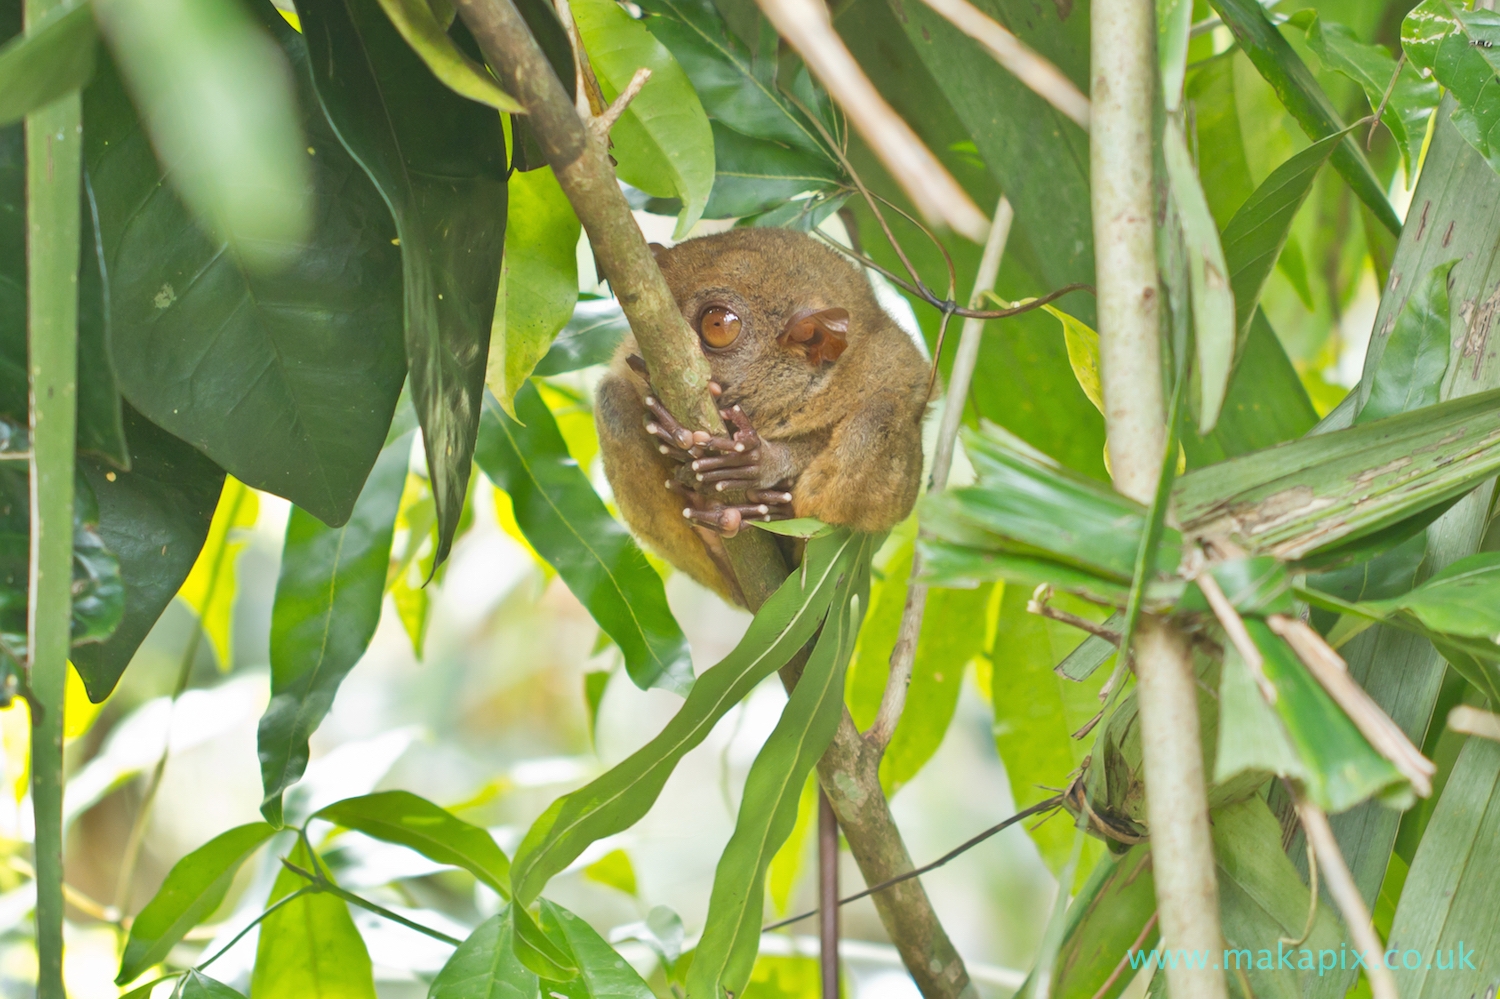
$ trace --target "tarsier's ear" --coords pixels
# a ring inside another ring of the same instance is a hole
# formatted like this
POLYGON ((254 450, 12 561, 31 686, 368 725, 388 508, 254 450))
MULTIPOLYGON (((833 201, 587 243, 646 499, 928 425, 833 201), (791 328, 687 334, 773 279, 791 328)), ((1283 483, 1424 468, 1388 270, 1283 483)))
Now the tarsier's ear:
POLYGON ((836 361, 846 348, 850 316, 848 310, 841 308, 828 308, 819 310, 805 310, 794 315, 788 322, 778 340, 782 345, 799 347, 805 351, 808 362, 815 366, 836 361))

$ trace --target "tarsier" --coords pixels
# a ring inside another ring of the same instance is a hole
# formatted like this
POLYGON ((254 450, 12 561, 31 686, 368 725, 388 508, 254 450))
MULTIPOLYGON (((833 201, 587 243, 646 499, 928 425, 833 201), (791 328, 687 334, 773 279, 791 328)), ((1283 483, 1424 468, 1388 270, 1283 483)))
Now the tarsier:
POLYGON ((723 437, 682 426, 656 397, 632 336, 623 341, 597 393, 596 418, 606 474, 624 518, 634 531, 670 563, 731 600, 741 599, 723 570, 721 537, 733 536, 746 521, 811 517, 863 531, 887 530, 909 514, 917 495, 922 463, 920 426, 927 400, 928 365, 911 339, 881 308, 867 279, 851 261, 807 235, 786 230, 745 228, 688 241, 668 249, 652 246, 675 300, 709 362, 713 391, 728 427, 723 437))

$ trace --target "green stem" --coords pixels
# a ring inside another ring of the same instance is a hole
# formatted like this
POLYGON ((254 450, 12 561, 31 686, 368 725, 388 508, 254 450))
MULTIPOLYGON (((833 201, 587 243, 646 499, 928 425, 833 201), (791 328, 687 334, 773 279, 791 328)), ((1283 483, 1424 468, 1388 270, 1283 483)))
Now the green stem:
POLYGON ((282 857, 281 864, 294 873, 308 880, 313 890, 327 893, 432 938, 454 946, 460 945, 463 941, 406 918, 390 910, 341 888, 322 876, 301 868, 282 857))
MULTIPOLYGON (((81 155, 81 103, 76 92, 26 117, 27 168, 28 342, 32 452, 30 475, 29 684, 34 697, 32 724, 32 790, 35 822, 36 926, 39 964, 37 994, 41 999, 64 999, 62 976, 63 890, 62 792, 63 788, 63 711, 70 645, 76 407, 77 328, 81 155)), ((54 0, 26 0, 24 21, 30 29, 55 5, 54 0)))
POLYGON ((201 972, 236 945, 242 938, 278 909, 303 896, 320 890, 316 886, 310 884, 294 891, 266 908, 229 941, 224 947, 199 964, 193 969, 201 972))

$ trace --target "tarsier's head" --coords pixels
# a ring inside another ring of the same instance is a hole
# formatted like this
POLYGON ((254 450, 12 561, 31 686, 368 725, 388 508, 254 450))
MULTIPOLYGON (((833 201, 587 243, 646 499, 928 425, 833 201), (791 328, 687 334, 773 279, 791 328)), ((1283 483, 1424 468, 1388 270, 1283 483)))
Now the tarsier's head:
POLYGON ((670 248, 652 247, 684 318, 697 334, 714 375, 735 395, 761 391, 793 399, 827 382, 846 350, 889 321, 879 307, 869 283, 858 268, 838 252, 803 233, 778 229, 744 228, 691 240, 670 248))

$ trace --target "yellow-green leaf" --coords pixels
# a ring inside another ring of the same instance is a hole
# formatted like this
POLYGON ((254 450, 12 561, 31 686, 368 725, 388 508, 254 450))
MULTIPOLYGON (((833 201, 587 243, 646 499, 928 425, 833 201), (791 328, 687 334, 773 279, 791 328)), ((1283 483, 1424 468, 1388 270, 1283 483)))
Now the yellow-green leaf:
POLYGON ((1092 404, 1102 413, 1103 401, 1100 377, 1099 341, 1097 333, 1085 323, 1047 304, 1043 309, 1059 320, 1062 325, 1070 364, 1080 386, 1092 404))
POLYGON ((258 514, 258 495, 233 477, 227 477, 204 545, 178 595, 199 617, 201 628, 212 645, 220 670, 227 671, 231 664, 231 631, 233 606, 236 593, 235 563, 246 543, 240 536, 242 530, 254 527, 258 514))
POLYGON ((399 33, 438 79, 457 94, 503 112, 520 112, 524 110, 518 101, 503 91, 485 68, 462 52, 437 19, 428 0, 380 0, 381 5, 399 33))

